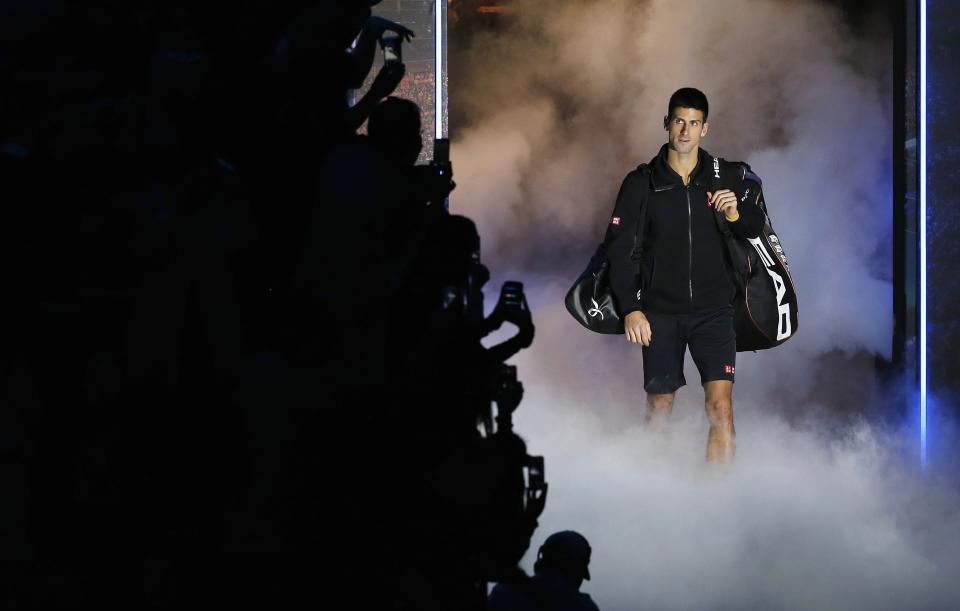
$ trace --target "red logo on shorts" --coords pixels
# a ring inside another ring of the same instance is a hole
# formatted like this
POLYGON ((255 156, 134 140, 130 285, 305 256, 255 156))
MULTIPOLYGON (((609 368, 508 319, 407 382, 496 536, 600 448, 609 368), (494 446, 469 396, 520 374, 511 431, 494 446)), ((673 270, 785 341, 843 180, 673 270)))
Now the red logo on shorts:
POLYGON ((619 225, 620 223, 620 217, 615 217, 617 216, 613 217, 611 223, 614 225, 619 225))
POLYGON ((735 372, 735 367, 732 365, 725 365, 724 368, 726 374, 734 374, 735 372))

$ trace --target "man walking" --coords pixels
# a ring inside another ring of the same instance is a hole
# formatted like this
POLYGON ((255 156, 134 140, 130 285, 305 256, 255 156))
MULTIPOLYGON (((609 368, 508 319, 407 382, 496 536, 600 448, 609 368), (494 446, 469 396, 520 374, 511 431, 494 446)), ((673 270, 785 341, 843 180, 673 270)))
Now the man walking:
POLYGON ((737 348, 732 303, 737 291, 723 233, 726 229, 739 238, 758 237, 766 217, 756 203, 760 187, 747 178, 748 166, 717 160, 699 147, 708 130, 708 101, 702 91, 683 87, 671 96, 663 123, 669 139, 646 169, 640 168, 628 174, 621 187, 609 229, 608 251, 611 289, 624 320, 626 340, 642 345, 648 424, 661 430, 672 408, 676 390, 686 383, 683 373, 684 354, 688 346, 700 374, 710 426, 706 452, 708 462, 732 462, 735 450, 732 396, 737 348), (722 170, 727 188, 711 190, 715 171, 722 170), (635 251, 640 252, 640 274, 636 272, 635 251), (646 194, 647 202, 642 215, 640 201, 646 194))

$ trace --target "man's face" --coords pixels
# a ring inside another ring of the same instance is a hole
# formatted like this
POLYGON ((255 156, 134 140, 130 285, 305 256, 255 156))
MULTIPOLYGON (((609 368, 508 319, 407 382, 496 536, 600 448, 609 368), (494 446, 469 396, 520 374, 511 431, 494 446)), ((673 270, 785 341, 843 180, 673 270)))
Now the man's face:
POLYGON ((668 142, 670 148, 681 154, 687 154, 697 149, 702 138, 707 134, 708 124, 703 121, 703 111, 684 107, 675 107, 672 111, 672 115, 664 118, 664 126, 668 133, 668 142))

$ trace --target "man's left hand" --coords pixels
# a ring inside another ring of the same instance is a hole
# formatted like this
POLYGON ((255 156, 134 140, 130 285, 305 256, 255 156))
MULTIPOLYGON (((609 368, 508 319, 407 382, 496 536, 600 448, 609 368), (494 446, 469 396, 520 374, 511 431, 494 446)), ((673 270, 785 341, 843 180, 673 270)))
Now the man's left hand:
POLYGON ((738 218, 739 214, 737 210, 738 201, 736 196, 730 189, 722 189, 714 193, 708 192, 707 197, 708 205, 723 213, 728 220, 734 220, 738 218))

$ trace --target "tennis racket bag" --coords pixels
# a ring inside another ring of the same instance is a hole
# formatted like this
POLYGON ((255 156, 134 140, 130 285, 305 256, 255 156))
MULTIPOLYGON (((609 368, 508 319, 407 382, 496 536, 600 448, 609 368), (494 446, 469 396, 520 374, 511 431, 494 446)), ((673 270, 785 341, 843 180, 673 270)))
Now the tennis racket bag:
MULTIPOLYGON (((722 213, 716 212, 718 226, 725 239, 735 272, 735 280, 738 285, 738 294, 734 302, 734 320, 738 352, 760 350, 778 346, 794 335, 799 325, 797 297, 784 248, 772 225, 763 197, 761 179, 744 163, 736 163, 745 186, 737 192, 742 201, 751 196, 767 219, 758 238, 744 239, 735 236, 724 221, 722 213)), ((712 180, 714 192, 730 181, 728 176, 720 177, 720 168, 725 165, 729 169, 731 164, 721 164, 719 158, 713 158, 714 176, 712 180)))

